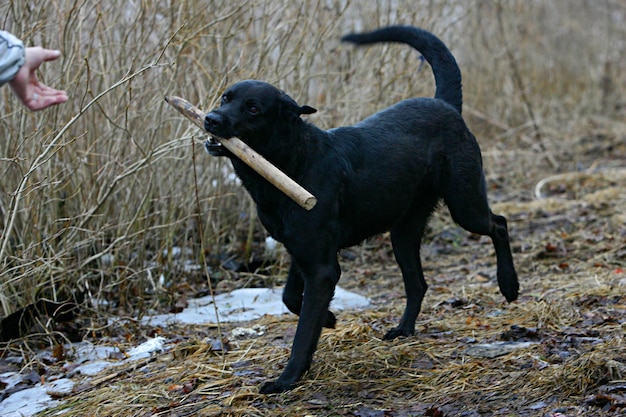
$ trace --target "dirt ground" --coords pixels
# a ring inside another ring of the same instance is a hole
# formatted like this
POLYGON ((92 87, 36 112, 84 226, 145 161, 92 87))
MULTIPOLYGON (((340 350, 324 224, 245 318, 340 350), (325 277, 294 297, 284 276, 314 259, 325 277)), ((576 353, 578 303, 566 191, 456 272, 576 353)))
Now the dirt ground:
MULTIPOLYGON (((261 383, 278 375, 287 360, 296 324, 296 316, 265 317, 254 323, 238 323, 215 326, 175 326, 167 328, 123 328, 112 339, 120 348, 142 340, 125 340, 123 334, 160 335, 166 339, 165 351, 132 367, 107 369, 95 378, 82 378, 62 405, 45 413, 51 416, 62 410, 68 415, 119 416, 346 416, 369 417, 435 416, 618 416, 626 412, 626 353, 622 347, 626 318, 626 169, 623 165, 626 147, 623 134, 601 143, 580 139, 581 154, 591 142, 587 163, 590 169, 523 179, 519 184, 505 183, 492 189, 493 211, 507 215, 522 291, 518 301, 507 305, 495 284, 495 259, 489 239, 470 235, 452 223, 444 207, 435 214, 421 251, 429 288, 416 328, 416 336, 387 342, 380 339, 398 321, 403 309, 404 298, 399 269, 395 264, 387 236, 380 236, 341 254, 343 273, 340 285, 371 298, 373 306, 365 311, 339 312, 337 329, 324 331, 311 370, 292 392, 264 397, 257 392, 261 383), (237 339, 232 330, 257 325, 257 336, 237 339)), ((62 372, 50 364, 46 375, 62 372)))

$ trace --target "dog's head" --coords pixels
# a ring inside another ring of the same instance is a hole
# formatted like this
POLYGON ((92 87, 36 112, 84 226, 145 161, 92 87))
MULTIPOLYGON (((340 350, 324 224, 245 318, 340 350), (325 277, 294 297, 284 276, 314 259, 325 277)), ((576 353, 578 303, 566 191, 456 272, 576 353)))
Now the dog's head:
MULTIPOLYGON (((217 137, 227 139, 233 137, 238 137, 252 147, 264 143, 276 134, 276 130, 289 125, 293 122, 299 120, 301 115, 315 113, 317 110, 309 106, 301 106, 284 92, 269 84, 261 81, 247 80, 235 84, 229 88, 222 94, 220 106, 206 115, 204 125, 206 130, 217 137)), ((216 141, 208 140, 207 149, 211 154, 218 156, 224 155, 216 141)))

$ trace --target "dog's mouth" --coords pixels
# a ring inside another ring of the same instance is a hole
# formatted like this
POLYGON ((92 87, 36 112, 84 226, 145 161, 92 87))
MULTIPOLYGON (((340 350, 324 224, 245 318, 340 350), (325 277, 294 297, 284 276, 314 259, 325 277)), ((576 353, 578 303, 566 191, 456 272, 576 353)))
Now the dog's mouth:
POLYGON ((223 146, 221 142, 216 138, 212 136, 209 136, 206 142, 208 146, 216 147, 220 147, 223 146))
POLYGON ((212 136, 209 136, 207 140, 204 143, 204 147, 206 151, 210 154, 212 154, 217 150, 221 150, 223 147, 222 143, 219 140, 212 136))

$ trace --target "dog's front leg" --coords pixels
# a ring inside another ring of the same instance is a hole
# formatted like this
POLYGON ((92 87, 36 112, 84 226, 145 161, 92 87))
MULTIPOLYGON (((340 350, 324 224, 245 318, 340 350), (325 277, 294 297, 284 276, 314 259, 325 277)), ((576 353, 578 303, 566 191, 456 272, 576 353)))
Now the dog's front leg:
POLYGON ((297 265, 296 261, 292 258, 286 283, 284 288, 282 300, 286 307, 293 313, 299 316, 302 308, 304 288, 304 280, 301 272, 297 265))
POLYGON ((326 321, 328 308, 334 293, 334 289, 339 277, 338 266, 329 265, 325 266, 315 266, 310 274, 304 271, 304 289, 302 306, 290 358, 283 372, 277 380, 265 383, 259 391, 264 394, 278 393, 292 389, 296 383, 309 368, 320 337, 322 328, 326 321))
MULTIPOLYGON (((287 280, 283 293, 283 302, 288 309, 294 314, 299 315, 302 309, 304 286, 304 279, 303 274, 298 265, 296 259, 292 257, 291 263, 287 280)), ((331 311, 327 311, 325 321, 323 327, 330 328, 335 328, 336 320, 335 316, 331 311)))

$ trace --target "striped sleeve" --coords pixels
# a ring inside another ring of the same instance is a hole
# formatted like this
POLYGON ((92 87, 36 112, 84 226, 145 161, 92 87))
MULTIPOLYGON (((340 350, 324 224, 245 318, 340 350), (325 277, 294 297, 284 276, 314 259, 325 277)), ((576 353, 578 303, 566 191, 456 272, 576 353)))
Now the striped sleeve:
POLYGON ((12 80, 25 62, 25 51, 23 42, 19 39, 10 33, 5 31, 0 31, 0 86, 1 86, 12 80))

